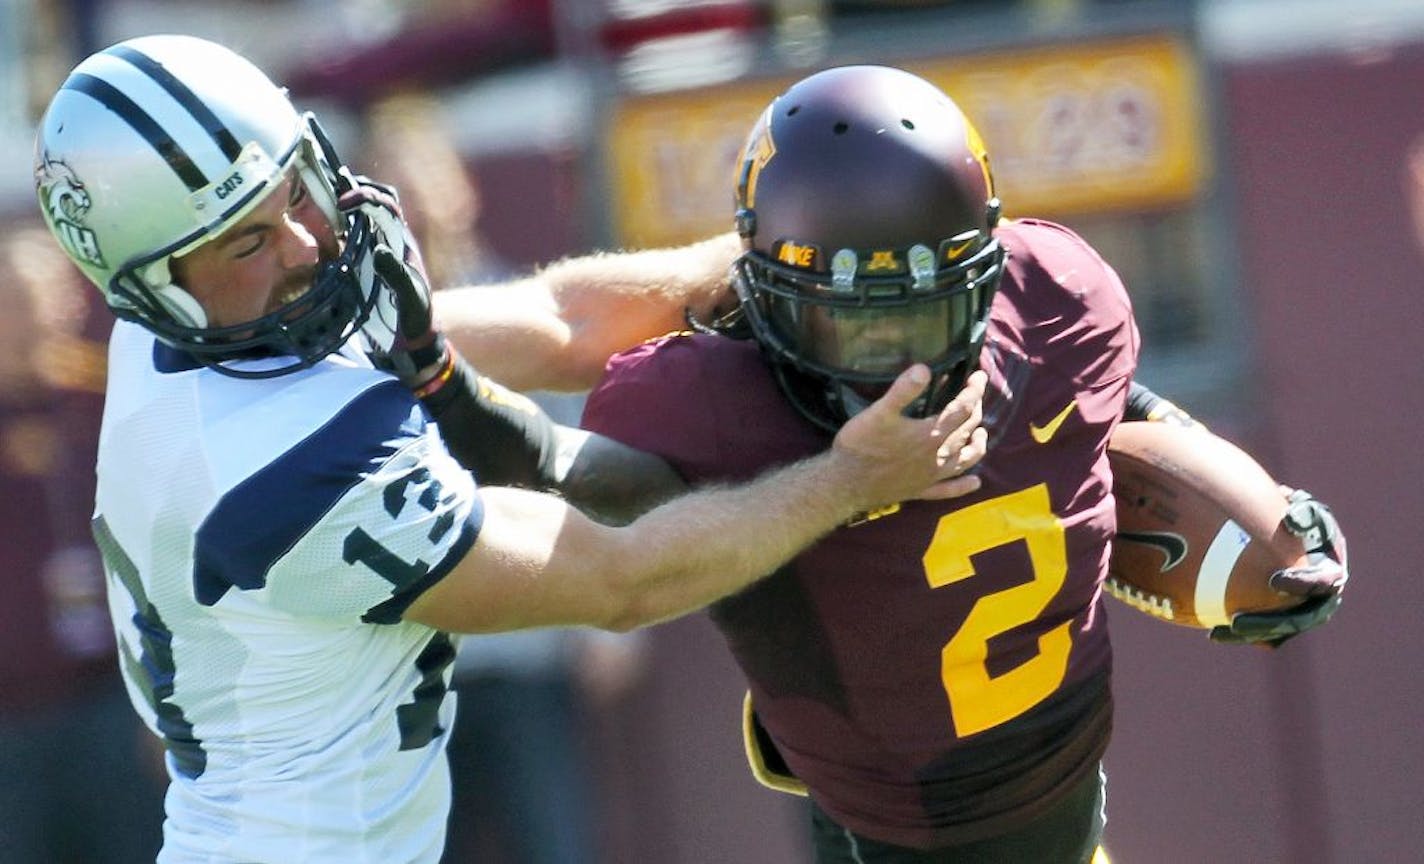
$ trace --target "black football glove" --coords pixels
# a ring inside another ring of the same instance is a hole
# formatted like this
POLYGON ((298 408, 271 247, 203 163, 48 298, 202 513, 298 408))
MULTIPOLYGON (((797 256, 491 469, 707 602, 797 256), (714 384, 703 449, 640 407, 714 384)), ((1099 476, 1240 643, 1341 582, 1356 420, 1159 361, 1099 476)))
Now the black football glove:
POLYGON ((374 237, 373 260, 375 273, 387 285, 394 308, 376 310, 385 314, 380 335, 369 333, 368 355, 376 367, 395 373, 417 396, 437 422, 450 453, 482 483, 546 489, 556 488, 564 478, 559 462, 560 448, 566 440, 558 426, 532 401, 480 376, 448 343, 434 323, 430 287, 418 247, 404 219, 395 188, 356 175, 337 203, 344 213, 358 208, 368 219, 374 237))
POLYGON ((389 287, 395 308, 394 338, 387 344, 373 344, 368 354, 375 366, 394 373, 412 387, 420 386, 419 372, 447 360, 447 347, 443 336, 434 326, 430 286, 418 246, 406 223, 394 188, 362 176, 356 176, 352 187, 340 195, 338 206, 343 212, 359 209, 368 219, 374 236, 374 266, 377 276, 389 287))
POLYGON ((1290 638, 1327 622, 1340 605, 1342 592, 1348 578, 1346 541, 1337 521, 1328 507, 1303 490, 1293 490, 1288 493, 1288 509, 1281 523, 1285 529, 1304 541, 1308 563, 1304 566, 1277 571, 1271 578, 1271 585, 1275 590, 1304 598, 1301 604, 1285 611, 1265 613, 1242 613, 1233 617, 1231 624, 1214 627, 1210 632, 1211 640, 1227 643, 1252 643, 1278 647, 1290 638))

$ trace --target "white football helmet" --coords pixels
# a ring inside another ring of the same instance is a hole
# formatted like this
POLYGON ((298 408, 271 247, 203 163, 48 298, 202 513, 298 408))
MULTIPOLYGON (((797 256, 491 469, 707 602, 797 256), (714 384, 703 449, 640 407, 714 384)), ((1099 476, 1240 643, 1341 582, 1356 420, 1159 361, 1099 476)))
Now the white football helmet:
POLYGON ((92 55, 73 70, 48 107, 37 136, 35 158, 37 192, 45 220, 65 251, 99 288, 116 316, 137 322, 167 342, 217 370, 241 377, 269 377, 309 366, 336 349, 365 324, 384 287, 374 274, 372 225, 364 212, 338 210, 337 197, 352 181, 311 114, 298 114, 285 92, 249 61, 220 45, 189 36, 161 35, 130 39, 92 55), (301 298, 257 320, 220 328, 210 327, 200 303, 171 279, 170 260, 195 249, 244 217, 291 172, 295 171, 344 241, 338 260, 322 263, 312 289, 301 298), (275 353, 293 361, 257 372, 232 368, 230 361, 275 353))

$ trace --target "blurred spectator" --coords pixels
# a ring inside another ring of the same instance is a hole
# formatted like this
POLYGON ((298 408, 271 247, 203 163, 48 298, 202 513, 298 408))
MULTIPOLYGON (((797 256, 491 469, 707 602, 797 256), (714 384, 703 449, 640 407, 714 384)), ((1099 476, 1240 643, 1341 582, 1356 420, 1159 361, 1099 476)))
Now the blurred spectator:
POLYGON ((0 598, 0 861, 21 864, 122 864, 153 861, 161 842, 163 773, 159 755, 129 705, 120 679, 105 598, 105 579, 89 530, 94 488, 93 467, 102 401, 107 312, 41 226, 9 227, 0 242, 0 458, 0 564, 7 588, 0 598))
MULTIPOLYGON (((478 861, 490 864, 589 864, 602 860, 598 796, 592 771, 594 712, 626 693, 642 667, 643 636, 578 629, 544 629, 462 637, 453 675, 459 713, 448 743, 454 798, 444 861, 449 864, 478 861)), ((419 240, 430 279, 436 288, 494 281, 512 275, 478 233, 479 199, 477 183, 442 124, 438 105, 422 95, 402 94, 377 103, 368 111, 366 129, 369 165, 357 166, 375 179, 397 187, 407 220, 419 240)), ((530 393, 557 422, 578 425, 582 395, 530 393)))
POLYGON ((479 231, 480 199, 476 178, 458 152, 442 120, 439 104, 426 95, 407 93, 386 98, 369 108, 366 121, 367 146, 362 151, 371 164, 357 166, 375 179, 397 187, 408 224, 419 239, 427 270, 434 288, 477 282, 490 282, 514 275, 487 244, 479 231))

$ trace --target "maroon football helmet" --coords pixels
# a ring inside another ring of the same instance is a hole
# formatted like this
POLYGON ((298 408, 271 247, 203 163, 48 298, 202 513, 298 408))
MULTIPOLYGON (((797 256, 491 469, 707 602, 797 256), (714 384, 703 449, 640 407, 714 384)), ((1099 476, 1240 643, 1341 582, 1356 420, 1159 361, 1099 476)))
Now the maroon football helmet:
POLYGON ((1005 252, 992 234, 1000 212, 984 147, 974 128, 951 99, 928 82, 903 70, 877 66, 848 66, 819 72, 797 82, 770 104, 751 131, 741 157, 735 220, 745 248, 733 274, 745 323, 763 347, 789 397, 808 418, 828 429, 837 428, 914 362, 926 362, 935 372, 934 382, 911 409, 921 417, 943 408, 978 362, 991 301, 1004 268, 1005 252))

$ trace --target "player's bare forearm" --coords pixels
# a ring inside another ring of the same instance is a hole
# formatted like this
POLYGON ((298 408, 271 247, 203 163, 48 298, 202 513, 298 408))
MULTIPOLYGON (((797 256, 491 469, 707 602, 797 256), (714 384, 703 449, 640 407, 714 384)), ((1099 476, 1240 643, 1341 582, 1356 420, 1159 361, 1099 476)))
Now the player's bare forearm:
POLYGON ((610 354, 684 327, 687 309, 703 320, 733 301, 727 275, 741 244, 730 232, 683 247, 632 252, 600 253, 557 261, 525 279, 494 286, 469 286, 436 293, 437 318, 446 335, 481 372, 515 389, 576 391, 589 388, 597 381, 610 354))
POLYGON ((560 499, 509 488, 490 488, 482 493, 485 514, 480 539, 455 570, 416 599, 404 617, 438 628, 462 632, 481 632, 544 626, 590 625, 618 632, 682 615, 739 589, 776 568, 803 547, 869 505, 860 505, 855 478, 857 462, 843 453, 829 452, 772 473, 749 485, 701 489, 653 509, 624 528, 596 523, 560 499))
POLYGON ((928 370, 920 366, 897 381, 888 394, 850 421, 827 452, 778 470, 746 485, 698 490, 657 507, 622 529, 597 524, 554 497, 498 487, 484 491, 485 517, 479 540, 454 570, 415 600, 405 617, 444 629, 479 631, 541 626, 588 624, 614 630, 634 628, 683 614, 739 589, 774 570, 807 545, 860 512, 921 495, 940 497, 973 491, 979 480, 964 473, 983 456, 982 373, 976 373, 969 388, 936 418, 908 419, 900 413, 928 383, 928 370))
POLYGON ((861 512, 917 496, 964 494, 978 487, 978 478, 963 476, 984 454, 981 427, 982 373, 939 417, 912 422, 899 413, 928 381, 924 367, 901 377, 881 400, 847 424, 826 453, 773 472, 748 485, 700 491, 656 508, 635 521, 623 536, 647 563, 625 574, 634 584, 624 592, 631 602, 613 622, 614 630, 647 624, 699 608, 771 572, 813 541, 861 512))

